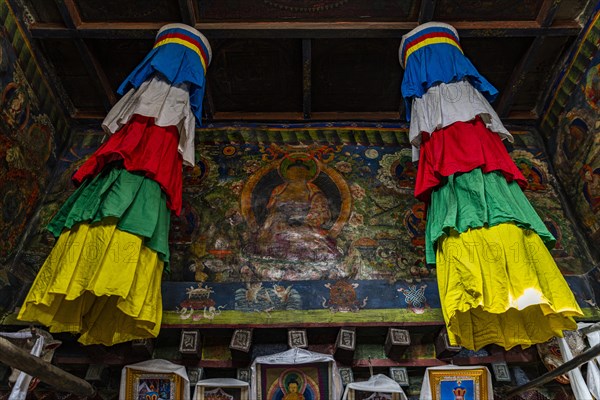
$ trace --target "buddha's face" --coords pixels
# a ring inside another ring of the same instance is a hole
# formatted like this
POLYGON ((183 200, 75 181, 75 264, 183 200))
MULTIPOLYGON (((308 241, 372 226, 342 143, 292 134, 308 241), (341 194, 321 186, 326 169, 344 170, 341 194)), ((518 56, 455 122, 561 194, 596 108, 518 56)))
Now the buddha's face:
POLYGON ((298 384, 294 383, 290 383, 288 386, 288 389, 289 393, 298 393, 298 384))
POLYGON ((309 169, 303 166, 299 166, 293 165, 288 168, 287 173, 287 178, 292 181, 308 181, 310 173, 309 169))

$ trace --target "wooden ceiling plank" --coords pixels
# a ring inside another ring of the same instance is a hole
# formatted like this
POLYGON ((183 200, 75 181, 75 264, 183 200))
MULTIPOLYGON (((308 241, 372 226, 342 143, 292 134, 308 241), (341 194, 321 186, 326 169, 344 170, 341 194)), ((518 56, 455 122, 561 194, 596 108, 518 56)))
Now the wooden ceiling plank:
MULTIPOLYGON (((89 76, 96 86, 100 93, 104 94, 103 103, 107 112, 116 102, 116 96, 105 73, 97 60, 83 39, 76 33, 73 41, 89 76)), ((56 0, 56 4, 68 30, 73 31, 77 31, 77 27, 83 25, 74 0, 56 0)))
MULTIPOLYGON (((212 117, 208 119, 214 123, 237 120, 238 121, 288 121, 295 120, 300 121, 304 120, 303 114, 292 112, 212 112, 212 117)), ((398 112, 311 112, 311 121, 339 121, 366 120, 380 121, 403 122, 401 117, 398 112)), ((519 122, 529 121, 534 122, 537 120, 537 114, 532 111, 510 111, 508 115, 503 118, 503 121, 508 122, 512 121, 519 122)), ((103 119, 107 114, 99 110, 94 111, 77 111, 72 117, 76 119, 86 120, 89 119, 103 119)), ((208 107, 207 98, 205 98, 205 108, 208 107)))
MULTIPOLYGON (((288 112, 215 112, 213 122, 236 120, 256 121, 265 120, 273 121, 278 120, 282 121, 291 120, 304 120, 304 113, 288 112)), ((388 120, 400 122, 398 112, 311 112, 311 121, 320 120, 324 121, 345 120, 370 120, 377 121, 388 120)))
POLYGON ((501 118, 504 118, 508 116, 516 95, 523 85, 526 75, 531 69, 547 37, 541 36, 535 38, 516 68, 514 69, 501 97, 500 98, 496 107, 496 111, 501 118))
MULTIPOLYGON (((496 108, 498 113, 501 118, 506 118, 511 114, 510 110, 514 102, 514 98, 522 86, 526 76, 532 67, 534 61, 537 57, 544 42, 546 37, 542 35, 535 38, 517 67, 513 72, 496 108)), ((543 28, 547 28, 553 25, 554 20, 561 1, 562 0, 544 0, 537 15, 536 22, 543 28)))
POLYGON ((194 0, 179 0, 179 6, 182 19, 183 23, 191 26, 195 26, 197 22, 196 14, 195 13, 194 0))
POLYGON ((75 29, 80 26, 82 22, 78 9, 73 0, 56 0, 56 4, 67 29, 75 29))
POLYGON ((553 22, 558 9, 561 2, 561 0, 544 0, 541 6, 536 19, 537 23, 542 27, 547 27, 551 26, 553 22))
POLYGON ((102 101, 107 112, 117 101, 117 99, 113 89, 105 73, 100 64, 83 39, 77 38, 75 40, 75 44, 81 57, 85 67, 90 77, 96 86, 100 93, 103 93, 105 97, 102 101))
POLYGON ((426 23, 432 21, 434 15, 436 4, 436 0, 421 0, 421 4, 420 9, 418 20, 419 24, 426 23))
POLYGON ((525 121, 533 121, 531 122, 537 121, 539 116, 535 110, 527 111, 520 111, 516 110, 514 111, 510 111, 508 115, 504 118, 504 120, 513 121, 520 121, 518 122, 525 121))
MULTIPOLYGON (((226 22, 222 23, 196 23, 195 27, 210 38, 373 38, 399 38, 403 34, 417 26, 415 22, 310 22, 226 22)), ((458 29, 461 37, 525 37, 548 36, 576 36, 582 29, 576 21, 555 21, 551 26, 541 27, 537 21, 457 21, 452 24, 458 29)), ((153 39, 157 30, 164 24, 160 22, 145 23, 117 22, 101 23, 83 22, 77 28, 78 36, 85 38, 136 39, 153 39)), ((72 30, 60 27, 53 23, 35 23, 29 28, 34 38, 40 38, 73 38, 72 30)))
POLYGON ((206 81, 206 87, 204 99, 203 104, 203 112, 207 120, 213 120, 215 110, 214 107, 214 102, 212 94, 211 86, 210 82, 207 78, 206 81))
POLYGON ((302 75, 303 83, 302 81, 303 95, 303 115, 304 119, 311 119, 312 97, 312 82, 311 78, 312 74, 312 62, 311 39, 302 39, 302 47, 303 71, 302 75))

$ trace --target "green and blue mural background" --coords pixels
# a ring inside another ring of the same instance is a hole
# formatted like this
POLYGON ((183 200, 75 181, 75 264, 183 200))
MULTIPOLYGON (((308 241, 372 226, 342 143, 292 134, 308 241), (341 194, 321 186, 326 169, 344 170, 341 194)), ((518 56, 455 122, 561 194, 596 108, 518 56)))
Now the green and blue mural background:
POLYGON ((41 70, 29 42, 17 21, 16 17, 6 1, 0 1, 0 220, 0 315, 7 311, 23 283, 31 281, 33 275, 27 275, 28 271, 19 267, 16 257, 20 245, 24 240, 26 232, 46 190, 50 185, 58 156, 67 143, 70 132, 64 115, 59 107, 41 70))
MULTIPOLYGON (((164 326, 195 326, 340 324, 443 323, 438 297, 434 266, 424 263, 425 206, 412 197, 416 169, 412 161, 406 126, 395 124, 330 123, 326 124, 209 126, 196 131, 196 165, 184 170, 184 206, 180 216, 171 218, 171 271, 163 281, 164 326), (298 174, 290 172, 295 164, 305 171, 303 185, 294 185, 298 174)), ((514 128, 515 144, 509 144, 509 152, 529 181, 527 196, 558 240, 553 255, 589 316, 595 312, 586 301, 593 297, 580 275, 588 271, 591 264, 571 222, 566 216, 541 138, 534 129, 514 128)), ((33 273, 53 246, 53 238, 43 228, 73 190, 69 177, 103 139, 104 133, 96 129, 76 131, 72 146, 58 162, 58 179, 49 191, 40 213, 40 221, 23 253, 23 266, 33 273)))
POLYGON ((550 90, 551 95, 545 107, 541 121, 541 131, 548 141, 552 160, 556 173, 566 192, 582 228, 595 251, 596 261, 600 261, 600 103, 600 3, 594 10, 571 54, 550 90))

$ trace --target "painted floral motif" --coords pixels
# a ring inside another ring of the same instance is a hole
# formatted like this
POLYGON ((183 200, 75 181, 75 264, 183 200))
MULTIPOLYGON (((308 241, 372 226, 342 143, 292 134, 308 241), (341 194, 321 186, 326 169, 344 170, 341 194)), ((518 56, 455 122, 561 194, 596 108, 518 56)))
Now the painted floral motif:
POLYGON ((348 162, 344 161, 340 161, 335 164, 335 168, 339 171, 343 173, 350 173, 352 170, 352 165, 348 162))
POLYGON ((362 214, 356 213, 352 213, 349 223, 353 226, 360 226, 364 225, 364 218, 362 214))
POLYGON ((414 184, 416 177, 416 168, 412 161, 412 154, 410 149, 403 149, 392 154, 386 154, 382 156, 377 173, 377 179, 387 188, 403 192, 412 192, 414 188, 414 184))
POLYGON ((362 200, 365 196, 365 191, 361 186, 357 184, 354 184, 350 186, 350 190, 352 194, 352 197, 356 200, 362 200))

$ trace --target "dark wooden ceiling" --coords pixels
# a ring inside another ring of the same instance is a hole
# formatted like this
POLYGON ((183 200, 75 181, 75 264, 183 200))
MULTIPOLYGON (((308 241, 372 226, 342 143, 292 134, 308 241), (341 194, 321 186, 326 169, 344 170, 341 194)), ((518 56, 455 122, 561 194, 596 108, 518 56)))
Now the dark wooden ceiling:
POLYGON ((536 120, 536 107, 563 54, 568 50, 581 29, 578 17, 588 4, 584 0, 226 0, 23 0, 33 19, 28 24, 34 43, 48 63, 48 75, 54 80, 67 108, 75 119, 102 118, 117 98, 115 92, 120 82, 151 49, 156 32, 164 23, 181 22, 193 25, 207 36, 213 49, 213 60, 209 68, 204 112, 208 121, 246 120, 404 120, 400 89, 402 70, 398 62, 397 51, 402 35, 420 23, 435 20, 451 23, 458 29, 465 52, 477 67, 500 91, 501 95, 494 105, 500 115, 508 120, 536 120))

